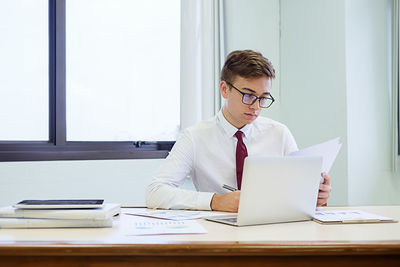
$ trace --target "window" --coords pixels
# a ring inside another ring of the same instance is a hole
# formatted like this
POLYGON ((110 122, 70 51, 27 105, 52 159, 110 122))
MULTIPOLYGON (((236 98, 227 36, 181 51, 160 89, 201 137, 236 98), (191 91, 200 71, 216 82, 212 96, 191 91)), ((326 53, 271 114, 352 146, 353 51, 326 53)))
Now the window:
POLYGON ((37 160, 147 158, 164 158, 174 143, 180 124, 179 78, 180 68, 180 0, 148 0, 144 1, 122 0, 48 0, 27 1, 23 0, 2 0, 0 4, 0 33, 2 37, 0 53, 2 60, 0 64, 0 122, 2 126, 0 133, 0 161, 37 160))
POLYGON ((48 140, 48 94, 49 90, 48 83, 48 21, 47 16, 48 4, 46 0, 31 1, 17 0, 5 0, 0 2, 0 34, 1 38, 0 45, 0 119, 1 125, 0 140, 18 140, 22 141, 31 140, 48 140))
POLYGON ((151 141, 164 140, 175 140, 179 129, 180 109, 180 59, 180 0, 118 0, 66 0, 66 107, 67 141, 120 141, 143 140, 151 141))

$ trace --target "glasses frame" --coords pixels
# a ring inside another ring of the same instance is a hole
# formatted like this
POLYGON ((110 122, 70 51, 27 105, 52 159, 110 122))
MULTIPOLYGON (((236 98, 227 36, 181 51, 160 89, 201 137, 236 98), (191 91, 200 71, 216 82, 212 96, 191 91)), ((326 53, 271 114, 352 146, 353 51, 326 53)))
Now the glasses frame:
POLYGON ((269 97, 259 97, 253 94, 247 93, 245 93, 240 90, 234 86, 230 82, 226 81, 225 81, 228 85, 236 90, 241 94, 242 94, 242 103, 246 105, 252 105, 258 100, 259 100, 258 103, 259 107, 264 108, 268 108, 273 104, 275 100, 271 94, 269 92, 269 97), (273 101, 267 106, 265 107, 262 107, 260 103, 261 103, 260 100, 262 99, 265 98, 273 101), (244 102, 245 95, 247 95, 251 97, 255 97, 253 101, 249 104, 244 102))

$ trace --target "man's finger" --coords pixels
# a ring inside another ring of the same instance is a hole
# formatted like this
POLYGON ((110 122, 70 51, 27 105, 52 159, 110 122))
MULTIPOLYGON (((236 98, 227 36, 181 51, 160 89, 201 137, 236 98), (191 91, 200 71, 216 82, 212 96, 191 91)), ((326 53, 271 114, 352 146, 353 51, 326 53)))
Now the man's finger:
POLYGON ((330 181, 331 183, 330 179, 329 175, 328 175, 325 173, 321 173, 321 175, 324 179, 324 180, 323 184, 330 185, 330 181))
POLYGON ((318 195, 318 199, 326 199, 327 200, 329 198, 330 194, 328 193, 322 193, 318 195))
POLYGON ((330 192, 332 191, 332 187, 330 185, 320 184, 319 186, 319 190, 322 191, 330 192))

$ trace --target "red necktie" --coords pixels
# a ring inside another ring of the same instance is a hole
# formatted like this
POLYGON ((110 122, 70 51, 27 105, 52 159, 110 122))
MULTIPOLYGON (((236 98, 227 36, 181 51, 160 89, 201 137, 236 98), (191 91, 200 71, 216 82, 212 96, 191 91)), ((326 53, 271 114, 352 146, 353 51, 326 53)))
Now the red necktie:
POLYGON ((237 185, 239 190, 241 189, 242 175, 243 171, 244 159, 248 156, 246 147, 244 143, 243 142, 243 132, 239 131, 238 130, 235 134, 238 140, 236 150, 236 167, 237 181, 237 185))

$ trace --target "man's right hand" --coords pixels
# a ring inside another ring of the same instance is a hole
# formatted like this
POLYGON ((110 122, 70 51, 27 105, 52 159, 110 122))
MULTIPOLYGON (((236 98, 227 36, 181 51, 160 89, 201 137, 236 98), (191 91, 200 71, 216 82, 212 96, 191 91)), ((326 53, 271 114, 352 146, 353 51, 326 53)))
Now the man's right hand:
POLYGON ((210 205, 212 210, 218 211, 237 212, 238 210, 239 201, 240 197, 240 192, 239 190, 224 194, 214 194, 210 205))

